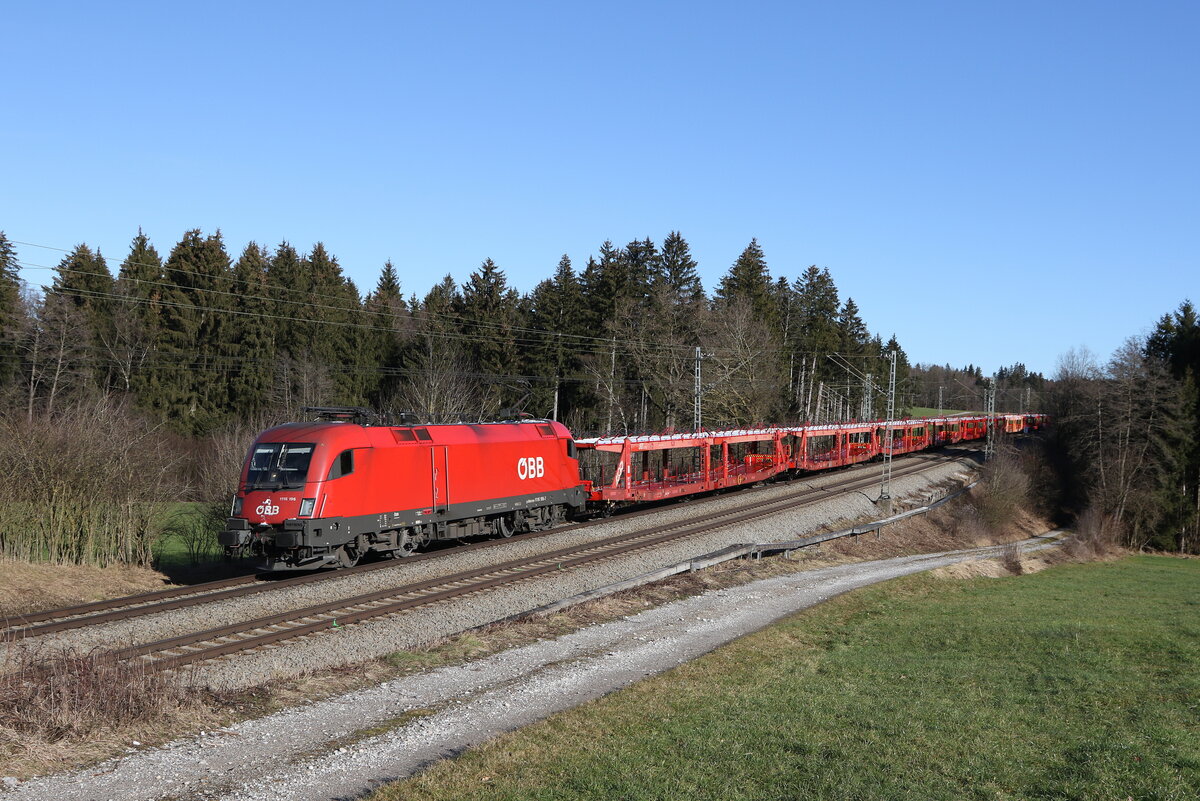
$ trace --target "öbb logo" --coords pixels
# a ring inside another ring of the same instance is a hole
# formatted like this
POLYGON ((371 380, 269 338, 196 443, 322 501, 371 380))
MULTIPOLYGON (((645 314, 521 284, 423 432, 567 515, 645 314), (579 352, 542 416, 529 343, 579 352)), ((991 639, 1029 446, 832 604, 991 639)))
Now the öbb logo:
POLYGON ((518 477, 523 480, 531 478, 539 478, 544 476, 544 462, 543 457, 539 457, 518 458, 517 469, 518 477))
POLYGON ((269 516, 278 515, 280 512, 280 506, 272 504, 271 499, 268 498, 256 508, 256 512, 261 516, 269 516))

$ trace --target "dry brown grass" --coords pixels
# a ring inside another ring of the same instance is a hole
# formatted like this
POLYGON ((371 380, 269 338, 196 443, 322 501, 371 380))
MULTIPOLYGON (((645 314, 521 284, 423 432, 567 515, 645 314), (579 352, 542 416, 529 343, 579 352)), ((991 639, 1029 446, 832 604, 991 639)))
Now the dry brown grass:
POLYGON ((11 617, 26 613, 152 591, 170 586, 165 576, 157 571, 135 566, 118 566, 102 568, 83 565, 64 565, 34 564, 16 561, 0 561, 0 618, 11 617))
POLYGON ((1022 550, 1019 542, 1010 542, 1004 544, 1000 550, 999 562, 1011 573, 1019 575, 1023 572, 1022 561, 1022 550))
POLYGON ((6 652, 5 672, 0 673, 0 773, 19 777, 83 764, 114 755, 131 746, 166 739, 170 734, 211 718, 212 701, 164 675, 146 671, 141 665, 118 661, 101 652, 61 653, 51 657, 40 656, 35 649, 15 647, 6 652))
POLYGON ((957 563, 930 571, 931 577, 953 580, 963 580, 977 578, 999 578, 1036 573, 1062 561, 1057 551, 1046 554, 1040 553, 1036 556, 1020 558, 1019 565, 1015 566, 1002 558, 984 559, 957 563))

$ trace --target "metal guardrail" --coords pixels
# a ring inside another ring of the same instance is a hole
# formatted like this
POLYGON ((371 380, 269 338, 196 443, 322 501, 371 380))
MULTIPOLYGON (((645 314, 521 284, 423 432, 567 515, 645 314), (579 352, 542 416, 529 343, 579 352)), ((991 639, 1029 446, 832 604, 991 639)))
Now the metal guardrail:
POLYGON ((747 548, 747 555, 753 558, 758 558, 765 554, 795 550, 835 539, 875 532, 886 526, 912 517, 926 514, 934 509, 967 492, 979 483, 977 479, 966 486, 947 494, 933 502, 880 520, 843 530, 821 534, 806 538, 790 541, 739 546, 747 548))
POLYGON ((769 543, 737 544, 698 557, 592 590, 512 616, 514 618, 541 617, 590 600, 594 600, 624 590, 634 588, 686 572, 695 572, 733 559, 744 558, 757 559, 766 554, 794 551, 832 540, 878 531, 888 525, 916 516, 925 514, 964 494, 978 484, 977 480, 924 505, 886 518, 850 528, 795 540, 769 543))

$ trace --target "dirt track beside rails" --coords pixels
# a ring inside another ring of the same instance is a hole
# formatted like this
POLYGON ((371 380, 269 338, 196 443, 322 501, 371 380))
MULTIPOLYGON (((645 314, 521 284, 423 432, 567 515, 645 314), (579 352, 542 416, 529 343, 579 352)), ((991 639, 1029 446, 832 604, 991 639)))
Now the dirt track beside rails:
MULTIPOLYGON (((782 576, 710 592, 624 618, 464 664, 392 681, 376 688, 312 704, 125 757, 79 773, 33 780, 0 797, 15 799, 154 799, 163 797, 252 801, 340 799, 359 797, 381 783, 411 775, 431 761, 453 755, 493 737, 665 671, 832 596, 884 580, 995 554, 996 548, 911 556, 842 565, 782 576), (356 733, 375 728, 385 732, 357 739, 356 733)), ((1048 547, 1044 541, 1029 541, 1026 550, 1048 547)))

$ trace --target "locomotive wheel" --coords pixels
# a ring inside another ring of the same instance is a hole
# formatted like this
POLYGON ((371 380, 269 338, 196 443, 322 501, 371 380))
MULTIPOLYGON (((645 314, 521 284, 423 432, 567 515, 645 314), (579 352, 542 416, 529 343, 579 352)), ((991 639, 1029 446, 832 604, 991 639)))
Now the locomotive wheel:
POLYGON ((411 556, 417 551, 417 541, 406 531, 401 533, 399 547, 392 553, 398 557, 403 558, 411 556))
POLYGON ((340 567, 354 567, 358 562, 360 557, 360 553, 350 545, 343 545, 336 553, 340 567))
POLYGON ((348 542, 341 547, 337 549, 337 564, 343 567, 354 567, 371 546, 371 544, 365 536, 360 535, 355 537, 353 542, 348 542))
POLYGON ((513 536, 514 531, 514 527, 509 519, 507 515, 501 515, 496 520, 495 530, 502 538, 509 538, 513 536))
POLYGON ((556 505, 543 510, 543 518, 538 530, 548 530, 562 523, 564 518, 563 509, 560 505, 556 505))

